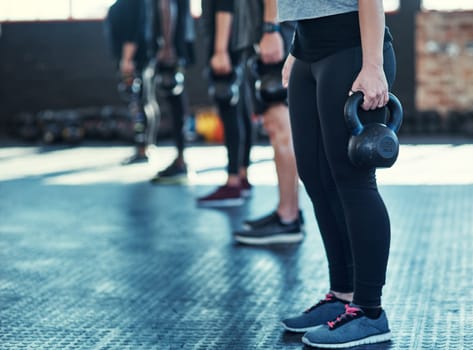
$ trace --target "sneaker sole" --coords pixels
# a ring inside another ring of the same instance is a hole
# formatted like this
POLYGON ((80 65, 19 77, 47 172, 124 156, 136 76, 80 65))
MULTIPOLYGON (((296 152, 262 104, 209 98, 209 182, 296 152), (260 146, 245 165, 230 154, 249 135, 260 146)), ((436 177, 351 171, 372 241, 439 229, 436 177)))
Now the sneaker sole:
MULTIPOLYGON (((251 230, 256 229, 260 227, 262 227, 265 225, 252 225, 245 223, 242 226, 244 230, 251 230)), ((305 228, 304 225, 300 225, 301 232, 305 232, 305 228)))
POLYGON ((375 335, 360 339, 348 342, 342 343, 331 344, 317 343, 313 343, 304 336, 302 338, 302 342, 307 345, 314 347, 323 348, 327 348, 331 349, 351 347, 370 344, 385 342, 389 341, 391 338, 391 332, 375 335))
POLYGON ((240 206, 244 204, 245 202, 243 198, 239 198, 235 199, 217 200, 216 200, 201 202, 197 203, 199 207, 225 207, 240 206))
POLYGON ((285 330, 290 332, 297 333, 305 333, 314 329, 319 326, 319 325, 303 328, 293 328, 289 327, 285 324, 282 321, 281 323, 282 325, 285 330))
POLYGON ((291 243, 297 243, 302 241, 305 236, 301 233, 297 234, 293 233, 283 233, 276 236, 260 238, 255 238, 243 236, 235 235, 234 238, 237 242, 250 245, 262 245, 268 244, 291 243))
POLYGON ((153 184, 162 184, 166 185, 175 184, 184 184, 188 182, 187 176, 181 176, 183 177, 164 178, 160 178, 152 179, 149 181, 153 184))

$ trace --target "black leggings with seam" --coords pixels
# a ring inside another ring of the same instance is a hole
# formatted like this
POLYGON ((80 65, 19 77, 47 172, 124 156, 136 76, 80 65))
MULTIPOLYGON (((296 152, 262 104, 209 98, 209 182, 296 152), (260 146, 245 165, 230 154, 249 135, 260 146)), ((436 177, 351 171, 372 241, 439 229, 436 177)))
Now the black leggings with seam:
MULTIPOLYGON (((288 93, 292 129, 298 172, 312 202, 328 260, 330 281, 330 289, 339 292, 354 292, 354 303, 362 306, 371 307, 381 305, 381 294, 385 280, 390 244, 390 222, 386 207, 377 189, 375 169, 364 170, 354 167, 348 159, 347 150, 349 134, 344 121, 343 108, 352 84, 360 70, 362 62, 361 46, 343 50, 313 63, 308 63, 296 59, 291 72, 288 93)), ((394 51, 391 43, 387 41, 384 45, 384 68, 389 86, 393 84, 396 68, 394 51)), ((386 114, 383 108, 375 111, 360 113, 362 120, 384 121, 386 114)))
MULTIPOLYGON (((248 83, 246 79, 246 72, 243 68, 243 77, 239 89, 239 99, 237 105, 231 105, 227 103, 217 103, 218 111, 224 127, 224 140, 227 152, 228 161, 227 168, 228 175, 238 175, 240 168, 247 168, 250 163, 250 154, 252 143, 252 125, 249 98, 250 100, 248 83)), ((232 53, 231 58, 233 66, 242 66, 246 59, 246 52, 232 53)))

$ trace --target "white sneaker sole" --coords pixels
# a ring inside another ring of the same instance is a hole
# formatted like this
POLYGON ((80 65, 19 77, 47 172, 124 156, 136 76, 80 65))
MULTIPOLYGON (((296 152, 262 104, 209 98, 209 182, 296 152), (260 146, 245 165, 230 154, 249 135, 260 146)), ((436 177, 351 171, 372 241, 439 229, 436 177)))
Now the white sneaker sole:
POLYGON ((305 333, 314 329, 318 327, 319 327, 319 325, 303 328, 293 328, 289 327, 282 322, 281 323, 282 325, 285 330, 295 333, 305 333))
POLYGON ((245 236, 235 235, 234 238, 237 242, 246 244, 251 245, 259 245, 283 243, 296 243, 301 242, 304 238, 304 233, 282 233, 277 235, 269 237, 257 238, 249 237, 245 236))
POLYGON ((314 347, 323 348, 333 349, 351 347, 370 344, 385 342, 391 340, 391 333, 387 332, 382 334, 370 336, 365 338, 343 343, 330 344, 330 343, 326 344, 322 343, 314 343, 310 341, 304 336, 302 338, 302 342, 307 345, 314 347))
POLYGON ((199 202, 197 203, 199 207, 227 207, 240 206, 244 204, 245 200, 242 198, 238 198, 234 199, 216 200, 209 201, 205 201, 199 202))

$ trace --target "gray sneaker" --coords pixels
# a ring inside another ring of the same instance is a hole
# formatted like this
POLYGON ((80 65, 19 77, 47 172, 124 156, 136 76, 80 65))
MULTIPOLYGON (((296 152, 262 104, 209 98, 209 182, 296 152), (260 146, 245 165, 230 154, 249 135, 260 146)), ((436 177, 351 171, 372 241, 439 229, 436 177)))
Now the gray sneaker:
POLYGON ((358 306, 352 304, 345 306, 346 310, 334 320, 313 329, 304 334, 302 341, 305 344, 313 347, 334 349, 339 348, 343 348, 376 343, 385 342, 391 340, 391 335, 386 315, 383 309, 378 319, 369 319, 358 306))
POLYGON ((293 221, 289 223, 284 223, 276 212, 262 219, 258 226, 250 227, 245 230, 234 232, 234 240, 242 244, 255 245, 275 244, 284 243, 296 243, 301 242, 304 238, 304 234, 302 230, 299 218, 297 218, 293 221))
POLYGON ((345 305, 349 302, 344 302, 331 293, 327 293, 325 299, 319 301, 319 302, 303 312, 301 315, 283 320, 282 324, 285 329, 292 332, 303 333, 334 319, 345 311, 345 305))

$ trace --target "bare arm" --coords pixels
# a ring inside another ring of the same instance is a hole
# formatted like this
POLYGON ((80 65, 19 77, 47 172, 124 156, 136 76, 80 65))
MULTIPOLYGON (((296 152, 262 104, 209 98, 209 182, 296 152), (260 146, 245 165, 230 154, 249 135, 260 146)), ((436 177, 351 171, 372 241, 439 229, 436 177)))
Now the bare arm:
POLYGON ((213 71, 218 74, 225 74, 230 73, 232 68, 230 58, 228 52, 229 43, 230 39, 232 22, 233 18, 233 14, 228 12, 218 11, 216 15, 214 46, 214 53, 210 63, 213 71))
POLYGON ((388 86, 383 67, 383 45, 385 25, 385 15, 382 0, 359 0, 359 18, 363 57, 362 69, 354 82, 352 86, 352 91, 362 91, 365 97, 362 106, 364 110, 375 109, 384 106, 388 100, 388 86))
POLYGON ((158 60, 163 61, 170 63, 175 59, 175 54, 174 50, 173 41, 175 30, 176 22, 171 9, 171 0, 160 0, 159 3, 160 16, 162 23, 163 45, 158 54, 158 60))
MULTIPOLYGON (((271 33, 264 33, 260 41, 259 46, 261 60, 265 63, 276 63, 282 61, 284 58, 284 43, 281 34, 278 32, 271 33)), ((264 22, 277 23, 277 4, 276 0, 264 0, 264 22)))
POLYGON ((122 46, 122 52, 120 64, 120 70, 121 74, 125 76, 128 75, 132 75, 133 74, 135 70, 134 57, 137 50, 137 44, 133 42, 125 42, 122 46))

